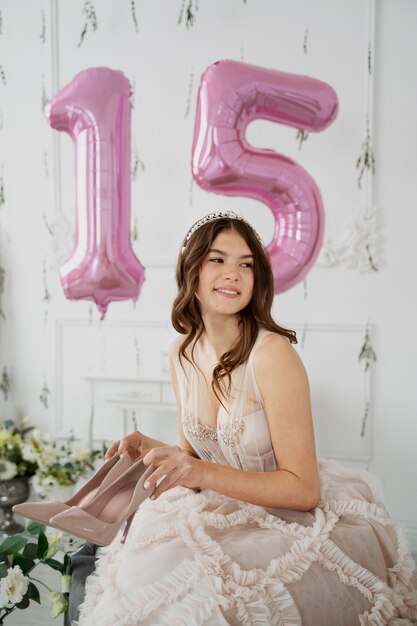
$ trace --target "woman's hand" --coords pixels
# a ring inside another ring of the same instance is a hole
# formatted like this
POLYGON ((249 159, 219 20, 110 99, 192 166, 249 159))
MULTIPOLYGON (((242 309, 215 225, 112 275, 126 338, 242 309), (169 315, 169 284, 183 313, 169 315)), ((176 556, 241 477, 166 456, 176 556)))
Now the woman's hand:
POLYGON ((132 460, 134 461, 145 455, 151 448, 150 439, 138 431, 136 431, 114 442, 113 442, 107 451, 105 457, 106 461, 117 453, 120 455, 127 452, 132 460))
POLYGON ((162 446, 151 449, 145 456, 143 461, 146 466, 151 464, 155 465, 157 469, 150 475, 144 485, 145 488, 152 487, 160 479, 165 476, 152 495, 150 499, 155 499, 165 491, 179 485, 192 489, 195 491, 199 491, 204 481, 206 462, 193 456, 189 453, 183 450, 178 446, 162 446))

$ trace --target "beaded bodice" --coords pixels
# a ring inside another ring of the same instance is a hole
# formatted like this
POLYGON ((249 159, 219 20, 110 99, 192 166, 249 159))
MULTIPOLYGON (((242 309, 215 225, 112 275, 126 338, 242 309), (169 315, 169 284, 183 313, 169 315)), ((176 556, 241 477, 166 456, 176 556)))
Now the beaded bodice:
MULTIPOLYGON (((248 360, 236 368, 232 373, 232 390, 229 398, 220 407, 214 423, 207 422, 207 417, 211 411, 211 381, 207 381, 201 372, 187 361, 182 360, 184 370, 179 363, 178 354, 173 353, 181 403, 181 420, 185 436, 199 457, 212 461, 254 471, 271 471, 277 468, 275 457, 272 446, 268 424, 263 404, 252 367, 253 356, 262 339, 268 332, 260 329, 259 334, 248 360)), ((197 344, 194 350, 195 365, 202 365, 197 362, 200 355, 197 344)))

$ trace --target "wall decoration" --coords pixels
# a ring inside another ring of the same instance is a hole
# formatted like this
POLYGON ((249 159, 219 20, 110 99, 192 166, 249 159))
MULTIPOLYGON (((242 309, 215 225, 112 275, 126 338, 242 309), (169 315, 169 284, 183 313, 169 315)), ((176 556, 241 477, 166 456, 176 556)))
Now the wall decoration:
POLYGON ((306 130, 300 129, 298 129, 296 137, 296 139, 299 143, 299 150, 301 150, 302 146, 302 145, 308 138, 309 134, 306 130))
POLYGON ((0 181, 0 209, 2 208, 5 203, 5 189, 3 173, 3 164, 1 168, 0 181))
POLYGON ((198 10, 198 0, 182 0, 180 12, 178 21, 179 26, 182 22, 185 14, 185 24, 187 29, 193 26, 195 22, 195 14, 198 10))
POLYGON ((194 79, 194 68, 195 67, 191 66, 190 73, 188 89, 187 96, 186 105, 186 109, 184 118, 187 119, 190 111, 191 106, 192 94, 194 79))
POLYGON ((41 10, 41 30, 40 35, 41 43, 44 44, 46 43, 46 21, 45 12, 43 8, 41 10))
POLYGON ((268 149, 255 149, 246 142, 245 130, 249 122, 255 119, 264 119, 296 128, 317 132, 325 129, 334 121, 338 110, 338 98, 332 87, 314 78, 271 70, 234 61, 219 61, 208 67, 202 76, 199 90, 192 155, 192 170, 194 179, 203 190, 226 195, 252 198, 262 202, 272 211, 275 222, 274 236, 267 248, 273 269, 275 293, 286 291, 304 278, 316 260, 322 242, 324 223, 324 213, 320 192, 314 180, 301 166, 287 157, 268 149))
POLYGON ((376 262, 378 237, 377 232, 377 217, 378 211, 375 206, 366 206, 361 208, 358 215, 351 223, 346 226, 347 232, 339 243, 335 243, 330 239, 325 240, 323 246, 316 264, 318 266, 332 266, 344 263, 348 269, 357 268, 361 274, 371 271, 378 271, 377 260, 376 262))
POLYGON ((357 183, 359 188, 361 188, 362 179, 366 169, 375 175, 375 158, 371 144, 371 140, 369 124, 369 117, 367 117, 366 124, 366 134, 365 139, 361 147, 361 153, 356 162, 356 168, 359 172, 357 183))
POLYGON ((372 347, 370 340, 369 331, 369 321, 365 330, 365 335, 362 346, 360 350, 358 358, 358 362, 364 361, 365 365, 364 371, 366 372, 370 367, 372 362, 376 362, 377 358, 376 354, 372 347))
POLYGON ((135 29, 135 31, 137 34, 139 30, 138 26, 138 22, 136 14, 136 5, 135 0, 131 0, 130 5, 131 3, 131 14, 135 29))
POLYGON ((85 0, 82 12, 84 14, 85 18, 84 26, 80 36, 80 40, 77 47, 80 47, 82 44, 89 28, 89 26, 94 33, 97 29, 98 25, 96 12, 92 0, 85 0))
POLYGON ((3 369, 0 384, 0 390, 3 394, 4 400, 7 401, 11 392, 11 380, 6 366, 4 366, 3 369))
POLYGON ((51 392, 49 388, 47 382, 46 377, 45 375, 44 381, 39 397, 39 399, 41 403, 45 408, 49 408, 49 398, 51 394, 51 392))
POLYGON ((305 30, 303 40, 303 50, 304 54, 307 54, 308 50, 308 43, 309 31, 309 27, 307 23, 305 30))
POLYGON ((81 72, 51 100, 45 111, 47 119, 52 128, 68 133, 73 140, 76 160, 77 188, 77 219, 75 245, 72 254, 60 269, 61 281, 66 297, 72 299, 87 299, 95 302, 103 319, 110 301, 137 299, 144 281, 144 269, 132 250, 130 239, 130 125, 131 115, 129 82, 122 72, 104 68, 91 68, 81 72))

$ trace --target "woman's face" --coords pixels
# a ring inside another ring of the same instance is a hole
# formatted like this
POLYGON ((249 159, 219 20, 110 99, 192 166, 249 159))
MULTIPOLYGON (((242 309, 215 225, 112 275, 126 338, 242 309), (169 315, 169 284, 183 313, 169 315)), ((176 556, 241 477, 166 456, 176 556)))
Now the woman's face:
POLYGON ((246 307, 252 298, 254 278, 254 257, 248 245, 239 233, 232 230, 224 230, 213 241, 209 251, 202 263, 199 273, 199 282, 196 294, 199 301, 202 314, 215 313, 228 315, 237 313, 246 307))

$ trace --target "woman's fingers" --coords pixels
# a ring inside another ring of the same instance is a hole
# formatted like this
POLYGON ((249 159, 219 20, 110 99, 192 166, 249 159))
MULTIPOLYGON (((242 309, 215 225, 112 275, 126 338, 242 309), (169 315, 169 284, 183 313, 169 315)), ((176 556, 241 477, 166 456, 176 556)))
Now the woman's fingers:
POLYGON ((113 442, 109 448, 108 449, 105 455, 105 460, 107 460, 114 456, 118 451, 120 440, 113 442))
POLYGON ((175 468, 174 470, 167 474, 165 478, 160 483, 156 488, 153 493, 149 498, 153 500, 160 496, 163 492, 179 484, 182 474, 181 468, 175 468))

